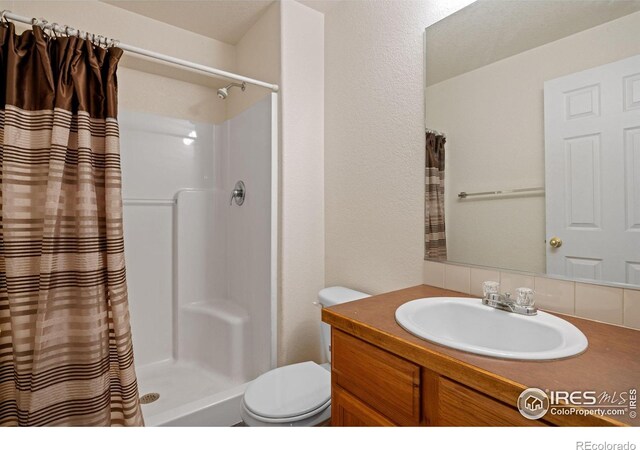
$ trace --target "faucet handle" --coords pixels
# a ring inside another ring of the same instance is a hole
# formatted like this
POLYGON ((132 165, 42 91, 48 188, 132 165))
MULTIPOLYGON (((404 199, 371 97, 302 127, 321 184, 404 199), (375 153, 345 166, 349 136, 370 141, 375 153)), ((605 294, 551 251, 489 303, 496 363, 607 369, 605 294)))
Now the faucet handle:
POLYGON ((236 183, 231 195, 230 201, 229 205, 233 205, 234 200, 239 207, 244 203, 246 195, 246 188, 244 182, 240 180, 236 183))
POLYGON ((521 287, 516 289, 517 296, 516 303, 520 306, 534 306, 535 303, 534 298, 534 291, 529 288, 521 287))
POLYGON ((500 287, 500 283, 495 281, 484 281, 483 284, 483 294, 485 298, 492 294, 499 294, 500 287))

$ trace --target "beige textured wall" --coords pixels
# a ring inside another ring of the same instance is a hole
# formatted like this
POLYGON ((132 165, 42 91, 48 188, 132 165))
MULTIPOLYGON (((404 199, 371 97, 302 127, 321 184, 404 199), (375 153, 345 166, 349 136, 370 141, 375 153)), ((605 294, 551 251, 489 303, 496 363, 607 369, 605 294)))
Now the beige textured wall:
POLYGON ((319 310, 311 304, 316 301, 318 292, 324 287, 325 275, 324 161, 324 15, 295 1, 284 1, 281 5, 281 56, 282 60, 281 123, 281 305, 279 313, 279 364, 286 364, 307 360, 321 361, 319 310))
MULTIPOLYGON (((280 15, 280 2, 274 2, 263 15, 242 38, 236 45, 236 71, 243 75, 276 84, 280 84, 281 74, 281 49, 280 28, 281 24, 280 15)), ((231 95, 227 100, 227 117, 231 118, 248 108, 258 100, 269 94, 270 90, 255 86, 247 85, 246 90, 242 95, 231 95)))
MULTIPOLYGON (((235 47, 110 5, 93 0, 81 1, 4 1, 0 2, 0 9, 8 9, 20 15, 42 17, 51 22, 56 22, 118 39, 122 42, 226 70, 235 70, 235 47)), ((121 108, 183 118, 197 121, 218 122, 226 119, 226 104, 217 98, 215 90, 211 88, 212 80, 199 76, 195 76, 179 69, 172 69, 131 56, 124 56, 118 70, 119 84, 119 103, 121 108)))
POLYGON ((540 273, 545 271, 545 205, 543 196, 509 199, 476 201, 472 200, 458 201, 455 194, 460 191, 477 191, 544 185, 543 81, 611 62, 640 53, 640 12, 624 17, 497 62, 429 87, 426 91, 426 114, 428 127, 447 132, 447 152, 446 205, 449 260, 540 273))
POLYGON ((378 293, 422 283, 424 192, 424 74, 423 37, 425 27, 458 9, 470 1, 408 1, 398 2, 381 0, 373 2, 345 1, 334 6, 325 17, 326 50, 325 147, 326 285, 343 285, 372 293, 378 293))

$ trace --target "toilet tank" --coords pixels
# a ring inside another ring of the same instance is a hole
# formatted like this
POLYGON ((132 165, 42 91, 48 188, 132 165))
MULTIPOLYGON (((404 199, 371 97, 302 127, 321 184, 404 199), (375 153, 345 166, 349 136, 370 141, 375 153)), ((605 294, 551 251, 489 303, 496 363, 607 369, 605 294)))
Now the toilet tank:
MULTIPOLYGON (((323 307, 328 307, 368 297, 370 297, 370 295, 344 287, 337 286, 322 289, 318 295, 318 301, 323 307)), ((321 339, 324 353, 327 361, 331 361, 330 349, 331 339, 331 326, 323 322, 321 324, 321 339)))

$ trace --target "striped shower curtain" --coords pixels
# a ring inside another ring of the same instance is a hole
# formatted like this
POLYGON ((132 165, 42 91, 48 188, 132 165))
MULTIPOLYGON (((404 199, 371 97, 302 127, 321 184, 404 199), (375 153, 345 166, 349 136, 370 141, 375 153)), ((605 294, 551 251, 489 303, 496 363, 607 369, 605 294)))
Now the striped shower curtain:
POLYGON ((427 130, 426 135, 425 208, 425 259, 447 259, 447 252, 445 226, 444 195, 445 153, 445 136, 427 130))
POLYGON ((13 23, 3 23, 0 29, 0 151, 1 189, 0 210, 0 425, 27 426, 57 425, 84 426, 143 425, 134 368, 124 261, 120 163, 117 115, 117 64, 123 52, 117 48, 101 48, 78 38, 48 36, 38 26, 16 36, 13 23))

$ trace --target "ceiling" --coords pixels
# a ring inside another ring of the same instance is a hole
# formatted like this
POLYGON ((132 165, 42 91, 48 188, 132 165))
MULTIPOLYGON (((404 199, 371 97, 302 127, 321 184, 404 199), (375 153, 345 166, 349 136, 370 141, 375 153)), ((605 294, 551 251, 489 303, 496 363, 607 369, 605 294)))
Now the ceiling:
POLYGON ((640 0, 528 0, 480 0, 427 28, 426 35, 426 52, 427 56, 426 71, 427 85, 431 85, 484 66, 491 63, 579 32, 640 10, 640 0))
MULTIPOLYGON (((184 0, 100 0, 105 3, 202 35, 230 44, 235 45, 263 14, 273 2, 273 0, 202 0, 198 1, 184 0)), ((303 4, 324 13, 331 9, 339 0, 298 0, 303 4)))
POLYGON ((332 9, 342 0, 297 0, 298 2, 303 4, 324 14, 328 13, 332 9))

